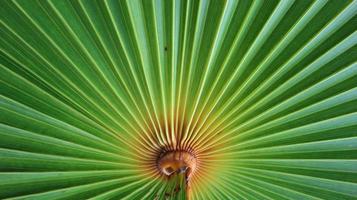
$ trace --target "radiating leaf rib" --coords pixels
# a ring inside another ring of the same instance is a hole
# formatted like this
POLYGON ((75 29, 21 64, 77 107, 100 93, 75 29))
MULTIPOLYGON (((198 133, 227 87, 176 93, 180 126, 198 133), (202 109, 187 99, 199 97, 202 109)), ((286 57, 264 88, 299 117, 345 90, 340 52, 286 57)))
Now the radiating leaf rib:
POLYGON ((61 199, 66 198, 71 199, 75 198, 76 199, 83 199, 92 197, 94 195, 99 194, 108 190, 119 187, 124 183, 126 178, 119 178, 117 179, 109 180, 105 181, 101 181, 89 184, 82 184, 78 186, 72 187, 67 187, 63 189, 56 190, 52 190, 48 192, 38 193, 31 195, 20 196, 12 199, 18 199, 20 200, 25 199, 34 200, 41 199, 39 200, 54 199, 61 199))

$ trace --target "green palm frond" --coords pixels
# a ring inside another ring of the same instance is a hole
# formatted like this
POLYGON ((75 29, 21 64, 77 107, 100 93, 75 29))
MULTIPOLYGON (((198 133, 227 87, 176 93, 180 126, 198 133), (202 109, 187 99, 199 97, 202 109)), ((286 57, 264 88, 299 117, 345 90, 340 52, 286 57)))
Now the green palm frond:
POLYGON ((1 0, 0 5, 1 28, 0 33, 0 199, 200 199, 356 199, 357 193, 357 1, 339 0, 296 1, 292 0, 171 0, 1 0))

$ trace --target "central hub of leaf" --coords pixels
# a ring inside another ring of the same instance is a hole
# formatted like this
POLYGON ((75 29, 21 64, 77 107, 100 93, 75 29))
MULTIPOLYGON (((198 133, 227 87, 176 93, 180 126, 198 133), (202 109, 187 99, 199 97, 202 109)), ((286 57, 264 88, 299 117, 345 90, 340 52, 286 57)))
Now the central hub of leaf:
POLYGON ((172 174, 179 173, 184 173, 187 175, 186 176, 187 181, 192 172, 194 172, 196 169, 197 164, 196 157, 192 154, 188 152, 184 151, 171 151, 163 154, 158 160, 158 167, 162 173, 168 176, 171 176, 172 174))

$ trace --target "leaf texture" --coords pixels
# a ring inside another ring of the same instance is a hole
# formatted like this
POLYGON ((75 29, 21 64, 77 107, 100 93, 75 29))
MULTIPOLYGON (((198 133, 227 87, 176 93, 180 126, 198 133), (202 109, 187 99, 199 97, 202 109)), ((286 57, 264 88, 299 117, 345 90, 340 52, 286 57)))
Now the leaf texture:
POLYGON ((186 150, 198 158, 198 167, 190 181, 190 198, 198 199, 357 199, 357 185, 357 1, 329 1, 259 0, 255 1, 235 0, 174 0, 110 0, 100 1, 78 0, 2 0, 0 4, 1 27, 0 100, 0 199, 186 199, 185 191, 173 192, 175 180, 184 188, 182 176, 169 181, 158 171, 157 162, 158 156, 165 151, 186 150))

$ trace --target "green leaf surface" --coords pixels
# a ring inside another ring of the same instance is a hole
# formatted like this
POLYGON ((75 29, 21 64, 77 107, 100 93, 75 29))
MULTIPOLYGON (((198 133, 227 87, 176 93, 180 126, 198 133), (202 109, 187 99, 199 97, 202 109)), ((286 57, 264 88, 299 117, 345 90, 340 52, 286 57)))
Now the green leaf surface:
POLYGON ((357 1, 351 0, 328 1, 260 0, 253 1, 239 0, 104 0, 1 0, 0 8, 0 199, 156 199, 284 199, 357 199, 357 1), (182 173, 168 178, 160 171, 157 162, 162 153, 176 150, 191 152, 198 159, 198 166, 189 179, 182 173))

